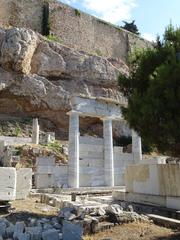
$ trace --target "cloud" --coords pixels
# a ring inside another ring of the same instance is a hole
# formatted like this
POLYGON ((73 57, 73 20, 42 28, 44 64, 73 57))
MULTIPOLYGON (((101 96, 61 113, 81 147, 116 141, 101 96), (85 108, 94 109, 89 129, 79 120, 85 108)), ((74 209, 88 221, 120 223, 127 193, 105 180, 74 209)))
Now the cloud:
POLYGON ((64 0, 63 2, 70 4, 76 3, 82 6, 85 10, 90 11, 96 16, 104 20, 112 23, 117 24, 122 20, 130 20, 131 18, 131 12, 133 8, 137 6, 137 0, 80 0, 82 1, 74 0, 64 0))
POLYGON ((72 5, 74 3, 78 2, 78 0, 59 0, 62 2, 66 4, 72 5))
POLYGON ((147 40, 153 42, 151 41, 156 41, 156 37, 153 35, 149 33, 144 33, 143 32, 142 37, 147 40))

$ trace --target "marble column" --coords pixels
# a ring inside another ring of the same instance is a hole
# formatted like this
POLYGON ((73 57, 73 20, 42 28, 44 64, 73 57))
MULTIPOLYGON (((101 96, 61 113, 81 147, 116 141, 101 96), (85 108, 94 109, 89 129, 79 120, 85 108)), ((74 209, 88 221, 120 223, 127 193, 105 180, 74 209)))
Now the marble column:
POLYGON ((68 186, 72 188, 79 188, 79 115, 77 112, 73 111, 69 112, 69 142, 68 167, 68 186))
POLYGON ((134 162, 135 163, 139 163, 142 159, 142 149, 141 138, 133 129, 132 132, 132 151, 134 162))
POLYGON ((39 128, 38 119, 36 118, 34 119, 33 120, 32 135, 32 143, 37 144, 39 144, 39 128))
POLYGON ((114 185, 114 167, 113 150, 113 142, 112 125, 112 119, 110 118, 104 118, 103 121, 103 126, 104 144, 104 165, 105 181, 105 185, 108 186, 113 187, 114 185))

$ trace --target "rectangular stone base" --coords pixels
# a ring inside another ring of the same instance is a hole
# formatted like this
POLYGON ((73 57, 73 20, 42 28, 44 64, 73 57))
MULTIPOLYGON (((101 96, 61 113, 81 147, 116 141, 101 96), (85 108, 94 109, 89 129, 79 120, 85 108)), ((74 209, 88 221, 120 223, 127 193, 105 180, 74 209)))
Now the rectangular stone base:
POLYGON ((0 201, 8 201, 15 200, 16 196, 16 170, 15 168, 7 167, 1 167, 0 170, 0 201))
POLYGON ((16 199, 26 199, 26 198, 28 195, 32 187, 32 169, 30 168, 22 168, 18 170, 17 171, 17 176, 16 193, 16 199))
POLYGON ((113 192, 113 199, 116 200, 131 202, 145 204, 149 205, 165 207, 173 209, 180 210, 180 197, 171 197, 154 195, 146 194, 135 193, 127 192, 124 190, 116 190, 114 191, 113 192))

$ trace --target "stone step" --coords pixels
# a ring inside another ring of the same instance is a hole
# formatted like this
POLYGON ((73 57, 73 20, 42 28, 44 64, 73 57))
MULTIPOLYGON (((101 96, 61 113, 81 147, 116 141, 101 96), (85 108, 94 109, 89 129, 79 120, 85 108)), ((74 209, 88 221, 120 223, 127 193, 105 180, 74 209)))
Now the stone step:
POLYGON ((164 217, 159 215, 151 214, 146 215, 151 219, 152 219, 154 223, 168 228, 171 228, 180 230, 180 220, 178 220, 170 218, 164 217))
POLYGON ((115 224, 108 222, 99 222, 97 226, 96 232, 101 232, 105 230, 110 229, 115 226, 113 225, 115 224))

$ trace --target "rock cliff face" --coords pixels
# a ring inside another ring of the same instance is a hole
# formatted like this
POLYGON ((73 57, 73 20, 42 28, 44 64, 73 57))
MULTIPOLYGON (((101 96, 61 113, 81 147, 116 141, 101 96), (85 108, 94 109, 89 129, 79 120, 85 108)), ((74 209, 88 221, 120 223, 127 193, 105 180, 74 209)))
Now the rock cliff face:
POLYGON ((31 30, 14 28, 7 30, 0 29, 0 113, 12 115, 38 117, 49 120, 53 123, 57 130, 63 133, 67 133, 68 125, 68 117, 65 113, 71 109, 70 102, 70 97, 73 95, 85 94, 91 96, 98 96, 112 98, 123 102, 122 94, 118 91, 117 80, 118 73, 128 74, 128 68, 123 62, 119 63, 111 62, 103 58, 74 50, 55 42, 49 41, 45 38, 31 30), (120 66, 117 70, 117 65, 120 66))

